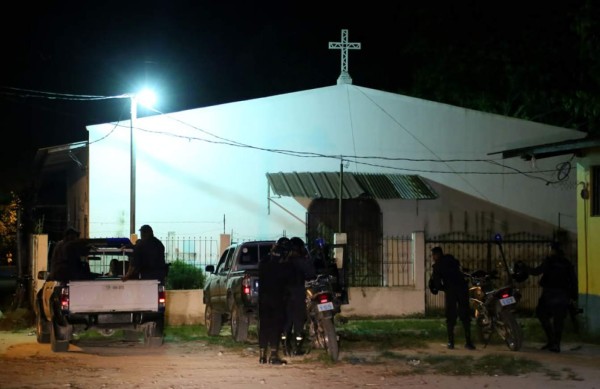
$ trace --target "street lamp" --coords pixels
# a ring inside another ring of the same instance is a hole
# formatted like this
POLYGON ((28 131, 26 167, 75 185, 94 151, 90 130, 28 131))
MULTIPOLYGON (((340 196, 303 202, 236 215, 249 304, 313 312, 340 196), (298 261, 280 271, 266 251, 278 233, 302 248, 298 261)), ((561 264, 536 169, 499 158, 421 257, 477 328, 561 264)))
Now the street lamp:
POLYGON ((135 218, 136 212, 136 149, 134 133, 134 124, 137 117, 137 104, 139 103, 146 107, 150 107, 156 102, 156 95, 151 91, 146 89, 136 94, 130 94, 129 97, 131 101, 130 141, 130 238, 133 238, 135 234, 135 228, 136 222, 135 218))

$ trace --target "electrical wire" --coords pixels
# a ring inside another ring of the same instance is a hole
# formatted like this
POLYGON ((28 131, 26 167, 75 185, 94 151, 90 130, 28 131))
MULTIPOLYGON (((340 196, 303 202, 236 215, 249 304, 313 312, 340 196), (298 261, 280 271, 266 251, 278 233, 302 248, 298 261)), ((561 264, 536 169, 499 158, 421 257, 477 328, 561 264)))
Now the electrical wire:
MULTIPOLYGON (((236 147, 246 148, 296 157, 309 158, 325 158, 345 161, 360 165, 414 173, 454 174, 461 175, 504 175, 519 174, 529 178, 543 181, 548 185, 557 183, 566 180, 569 176, 571 168, 570 161, 574 158, 574 154, 570 160, 559 163, 554 170, 547 170, 523 171, 491 159, 422 159, 395 157, 367 156, 349 155, 334 155, 294 150, 266 148, 247 144, 222 137, 155 109, 149 108, 150 110, 212 137, 218 141, 208 139, 174 134, 167 131, 158 131, 135 127, 137 130, 169 136, 215 144, 219 144, 236 147), (363 161, 368 159, 386 161, 445 163, 449 170, 433 170, 405 168, 363 161), (457 171, 449 164, 458 162, 463 163, 474 163, 479 162, 488 163, 512 171, 508 172, 476 171, 457 171), (557 172, 558 180, 548 180, 535 174, 553 173, 557 172)), ((4 86, 0 86, 0 95, 7 95, 25 98, 41 98, 54 100, 91 101, 131 98, 132 94, 123 94, 111 96, 87 95, 41 91, 4 86)), ((384 109, 370 99, 369 100, 379 108, 410 136, 433 154, 438 155, 428 147, 384 109)), ((99 142, 107 138, 119 127, 127 127, 120 124, 123 112, 108 134, 87 144, 91 144, 99 142)))

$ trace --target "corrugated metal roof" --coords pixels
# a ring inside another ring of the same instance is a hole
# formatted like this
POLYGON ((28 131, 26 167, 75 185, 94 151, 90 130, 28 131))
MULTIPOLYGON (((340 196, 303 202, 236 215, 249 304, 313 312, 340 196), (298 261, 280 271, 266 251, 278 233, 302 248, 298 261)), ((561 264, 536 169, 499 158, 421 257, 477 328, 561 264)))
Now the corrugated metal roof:
MULTIPOLYGON (((347 199, 365 197, 380 199, 434 199, 438 197, 436 192, 419 175, 383 174, 367 174, 344 172, 343 177, 342 198, 347 199)), ((267 173, 267 178, 272 191, 276 195, 287 197, 299 197, 333 199, 338 198, 340 187, 340 172, 296 172, 286 173, 280 172, 278 173, 267 173)))

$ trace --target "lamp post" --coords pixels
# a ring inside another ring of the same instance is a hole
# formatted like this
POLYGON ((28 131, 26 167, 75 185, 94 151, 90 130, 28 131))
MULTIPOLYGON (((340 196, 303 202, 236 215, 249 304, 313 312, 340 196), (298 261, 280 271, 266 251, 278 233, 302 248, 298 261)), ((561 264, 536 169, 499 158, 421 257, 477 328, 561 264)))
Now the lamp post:
POLYGON ((128 96, 131 102, 130 138, 130 238, 133 240, 135 234, 136 216, 136 146, 134 130, 135 122, 137 118, 137 106, 138 102, 147 107, 151 107, 155 103, 156 97, 152 91, 146 89, 136 94, 129 94, 128 96))
POLYGON ((130 238, 133 238, 135 232, 136 200, 136 149, 134 133, 134 123, 137 118, 137 96, 134 94, 130 95, 131 105, 130 137, 130 238))

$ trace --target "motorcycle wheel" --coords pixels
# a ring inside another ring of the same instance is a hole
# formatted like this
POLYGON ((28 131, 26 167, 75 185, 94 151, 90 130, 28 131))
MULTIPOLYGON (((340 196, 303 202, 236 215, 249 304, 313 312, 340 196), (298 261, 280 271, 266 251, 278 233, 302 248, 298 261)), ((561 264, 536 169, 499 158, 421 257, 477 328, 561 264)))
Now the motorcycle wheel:
POLYGON ((475 315, 475 319, 479 340, 482 344, 486 345, 489 344, 490 339, 492 334, 492 321, 490 316, 488 315, 487 310, 478 310, 475 315))
POLYGON ((338 361, 339 357, 339 345, 335 329, 332 318, 327 318, 319 321, 319 326, 317 336, 319 342, 324 348, 332 361, 338 361))
POLYGON ((505 310, 500 313, 499 318, 500 320, 496 326, 497 331, 501 337, 506 343, 508 347, 511 351, 517 351, 521 348, 523 340, 523 335, 522 330, 512 311, 505 310))

